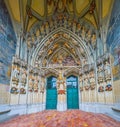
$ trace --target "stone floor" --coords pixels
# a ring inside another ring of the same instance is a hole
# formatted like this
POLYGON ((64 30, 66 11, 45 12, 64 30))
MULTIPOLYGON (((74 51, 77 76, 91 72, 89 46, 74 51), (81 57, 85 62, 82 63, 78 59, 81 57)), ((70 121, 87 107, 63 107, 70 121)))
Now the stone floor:
POLYGON ((18 116, 17 117, 10 120, 6 122, 0 124, 0 127, 120 127, 120 122, 117 121, 103 114, 97 113, 92 113, 79 110, 69 110, 62 112, 61 112, 54 110, 45 110, 40 112, 31 114, 18 116))

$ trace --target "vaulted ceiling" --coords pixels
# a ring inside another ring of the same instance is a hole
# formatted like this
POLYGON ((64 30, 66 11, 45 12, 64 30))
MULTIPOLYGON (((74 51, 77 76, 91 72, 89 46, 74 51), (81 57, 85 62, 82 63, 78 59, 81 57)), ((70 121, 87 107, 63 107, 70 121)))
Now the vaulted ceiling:
MULTIPOLYGON (((25 30, 23 31, 29 31, 33 25, 34 24, 39 21, 43 20, 47 21, 48 17, 52 17, 56 12, 61 13, 67 12, 70 16, 76 19, 76 18, 81 20, 82 19, 86 20, 88 22, 92 25, 93 25, 95 29, 99 29, 99 28, 101 24, 101 20, 102 20, 107 17, 110 13, 110 10, 112 6, 114 0, 5 0, 7 6, 12 19, 14 23, 15 24, 21 24, 21 28, 25 30)), ((19 29, 16 26, 15 27, 15 29, 19 29)))

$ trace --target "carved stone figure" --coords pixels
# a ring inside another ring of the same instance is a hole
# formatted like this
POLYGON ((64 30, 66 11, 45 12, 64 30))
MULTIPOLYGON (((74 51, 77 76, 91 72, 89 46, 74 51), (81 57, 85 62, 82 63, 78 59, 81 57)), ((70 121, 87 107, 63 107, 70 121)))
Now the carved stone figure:
POLYGON ((111 74, 110 65, 108 61, 106 61, 104 67, 105 72, 105 76, 106 80, 111 79, 111 74))
POLYGON ((46 81, 42 80, 40 86, 40 93, 44 93, 45 91, 45 82, 46 81))
POLYGON ((45 57, 42 64, 42 65, 44 68, 47 64, 47 59, 45 57))
POLYGON ((84 86, 88 86, 89 85, 88 82, 88 78, 85 78, 84 81, 84 86))
POLYGON ((38 92, 38 81, 36 80, 34 80, 34 84, 33 89, 34 87, 34 92, 38 92))
POLYGON ((87 42, 89 43, 91 39, 91 31, 89 29, 86 35, 87 42))
POLYGON ((103 86, 99 86, 98 91, 99 92, 104 92, 104 87, 103 86))
POLYGON ((44 25, 42 25, 40 29, 42 35, 43 33, 44 35, 44 25))
POLYGON ((62 65, 63 61, 63 57, 60 53, 57 60, 60 65, 62 65))
POLYGON ((72 30, 75 34, 76 30, 76 22, 74 20, 72 30))
POLYGON ((112 85, 111 84, 107 84, 105 88, 105 91, 112 91, 112 85))
POLYGON ((80 34, 81 26, 78 22, 77 26, 76 31, 79 36, 80 34))
POLYGON ((57 20, 54 20, 54 26, 56 29, 58 24, 57 20))
POLYGON ((19 71, 17 67, 17 64, 13 70, 12 75, 12 80, 14 81, 18 81, 19 79, 19 71))
POLYGON ((60 70, 58 79, 57 84, 58 94, 65 94, 65 81, 62 74, 62 70, 61 72, 60 70))
POLYGON ((98 82, 102 82, 104 78, 103 68, 102 65, 99 65, 98 68, 98 82))
POLYGON ((46 30, 46 34, 50 33, 49 32, 49 25, 47 21, 45 25, 46 30))
POLYGON ((69 29, 70 28, 72 24, 72 21, 69 17, 68 24, 69 29))
POLYGON ((81 36, 83 40, 85 39, 86 31, 86 29, 83 25, 82 29, 81 36))
POLYGON ((76 53, 74 48, 71 48, 71 52, 76 56, 76 53))
POLYGON ((93 34, 91 38, 91 43, 94 49, 96 46, 96 34, 93 34))
POLYGON ((21 87, 23 88, 20 88, 20 94, 26 94, 26 92, 25 88, 21 87))
POLYGON ((18 88, 14 87, 12 87, 10 91, 11 94, 18 94, 18 88))
POLYGON ((64 26, 66 29, 67 25, 67 17, 64 17, 64 26))
POLYGON ((48 56, 52 54, 53 52, 51 48, 48 52, 48 56))
POLYGON ((53 24, 53 20, 51 19, 49 23, 50 23, 50 29, 52 32, 54 25, 53 24))
POLYGON ((83 86, 83 76, 81 74, 79 82, 80 86, 83 86))
POLYGON ((93 70, 90 74, 90 85, 95 85, 95 81, 94 72, 93 70))
POLYGON ((31 78, 29 81, 29 87, 28 89, 31 93, 33 90, 33 82, 31 78))
POLYGON ((65 10, 66 6, 66 0, 54 0, 55 11, 62 12, 65 10))
POLYGON ((27 76, 26 71, 24 68, 22 70, 21 81, 23 84, 24 85, 25 85, 27 76))

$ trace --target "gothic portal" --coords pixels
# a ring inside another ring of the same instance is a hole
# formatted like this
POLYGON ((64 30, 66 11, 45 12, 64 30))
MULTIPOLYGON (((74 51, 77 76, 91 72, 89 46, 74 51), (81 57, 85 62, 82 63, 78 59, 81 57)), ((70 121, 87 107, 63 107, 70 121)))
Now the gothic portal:
POLYGON ((120 31, 120 9, 115 8, 119 8, 120 2, 119 0, 110 0, 106 2, 105 0, 4 0, 0 0, 0 90, 1 88, 0 97, 0 104, 7 104, 13 108, 13 111, 25 114, 26 113, 31 113, 46 110, 53 110, 64 111, 70 109, 79 109, 93 112, 112 111, 111 106, 115 106, 120 104, 120 31))

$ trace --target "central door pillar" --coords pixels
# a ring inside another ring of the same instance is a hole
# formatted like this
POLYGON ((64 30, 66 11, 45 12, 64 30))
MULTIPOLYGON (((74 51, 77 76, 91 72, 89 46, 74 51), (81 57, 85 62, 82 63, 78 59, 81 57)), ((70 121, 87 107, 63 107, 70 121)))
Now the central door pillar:
POLYGON ((65 80, 63 76, 61 71, 60 70, 59 76, 57 82, 57 90, 58 96, 57 109, 59 111, 63 111, 67 110, 67 106, 66 95, 66 85, 65 80))

